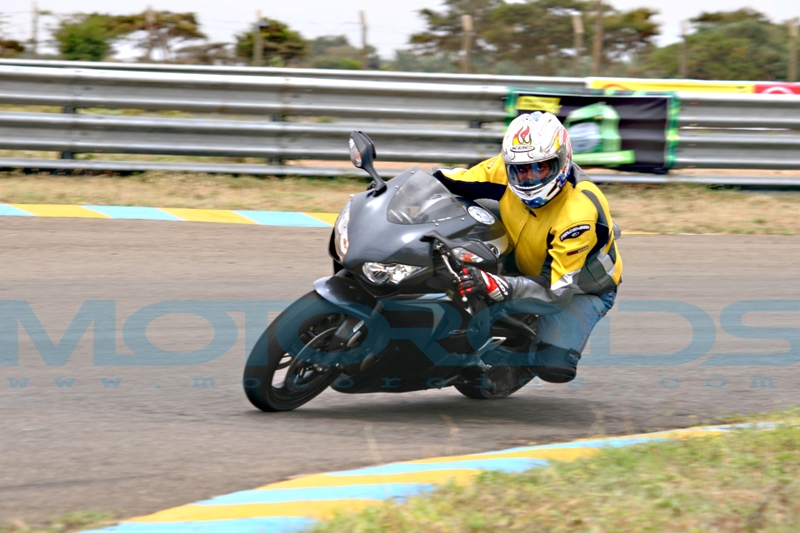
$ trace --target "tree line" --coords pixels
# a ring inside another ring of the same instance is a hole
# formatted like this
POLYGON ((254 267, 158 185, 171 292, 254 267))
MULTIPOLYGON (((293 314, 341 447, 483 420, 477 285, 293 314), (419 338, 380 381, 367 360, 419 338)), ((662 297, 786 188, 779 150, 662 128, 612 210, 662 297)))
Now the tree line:
MULTIPOLYGON (((195 14, 153 10, 131 15, 77 14, 61 18, 51 34, 62 59, 98 61, 113 59, 116 45, 124 41, 141 53, 139 60, 191 64, 252 64, 255 57, 268 66, 444 72, 470 71, 478 73, 557 76, 587 76, 593 70, 604 76, 738 80, 787 80, 791 75, 791 58, 796 62, 797 33, 790 24, 774 22, 760 12, 748 8, 727 12, 702 13, 689 21, 690 30, 681 42, 658 47, 660 28, 653 19, 659 12, 645 7, 622 11, 600 0, 528 0, 518 3, 507 3, 503 0, 445 0, 440 10, 421 9, 425 29, 410 36, 407 48, 395 51, 393 59, 381 59, 372 46, 356 47, 343 34, 307 39, 284 23, 267 17, 235 34, 233 42, 210 42, 202 30, 195 14), (254 53, 260 45, 262 54, 254 53)), ((25 56, 26 43, 3 38, 0 25, 0 57, 25 56)))

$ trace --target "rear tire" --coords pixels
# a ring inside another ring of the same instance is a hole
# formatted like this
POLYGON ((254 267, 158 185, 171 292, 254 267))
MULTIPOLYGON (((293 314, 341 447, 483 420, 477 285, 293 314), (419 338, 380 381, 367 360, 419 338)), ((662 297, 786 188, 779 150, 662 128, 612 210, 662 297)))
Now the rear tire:
POLYGON ((308 402, 320 394, 340 376, 341 369, 326 362, 312 362, 314 357, 303 357, 306 350, 325 352, 330 339, 345 316, 340 309, 312 291, 290 306, 272 322, 257 342, 248 358, 244 373, 243 385, 248 400, 257 408, 266 412, 290 411, 308 402), (281 346, 278 337, 292 337, 296 340, 288 350, 281 346))

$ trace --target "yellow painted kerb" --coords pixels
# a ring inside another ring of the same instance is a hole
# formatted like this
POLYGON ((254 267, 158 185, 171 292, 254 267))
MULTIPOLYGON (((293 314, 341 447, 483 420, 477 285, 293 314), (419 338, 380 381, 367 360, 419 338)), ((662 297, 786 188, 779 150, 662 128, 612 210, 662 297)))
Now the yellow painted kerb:
POLYGON ((71 205, 32 204, 6 204, 35 216, 46 217, 77 218, 98 218, 105 219, 110 217, 105 215, 81 206, 71 205))
POLYGON ((155 522, 159 523, 170 522, 224 520, 264 517, 300 517, 321 520, 332 518, 336 511, 359 511, 367 507, 383 504, 380 500, 344 499, 308 502, 302 501, 280 503, 228 505, 187 505, 154 513, 146 516, 129 519, 128 522, 155 522))
POLYGON ((450 470, 437 470, 418 472, 390 474, 356 475, 338 475, 320 474, 308 476, 276 483, 260 487, 259 490, 275 490, 305 488, 334 487, 339 486, 373 484, 402 483, 439 484, 450 482, 458 484, 465 484, 471 481, 481 473, 477 470, 454 469, 450 470))
POLYGON ((227 210, 205 209, 175 208, 161 208, 162 211, 166 212, 186 221, 195 222, 213 222, 222 223, 249 224, 253 225, 258 223, 250 219, 237 213, 227 210))
POLYGON ((333 225, 338 217, 338 213, 303 213, 311 217, 326 223, 333 225))

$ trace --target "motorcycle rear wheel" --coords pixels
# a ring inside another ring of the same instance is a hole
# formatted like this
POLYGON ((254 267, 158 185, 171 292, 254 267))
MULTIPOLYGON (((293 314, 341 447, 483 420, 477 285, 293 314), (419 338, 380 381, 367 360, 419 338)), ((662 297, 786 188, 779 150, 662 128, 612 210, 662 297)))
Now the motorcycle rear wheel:
POLYGON ((320 394, 336 380, 342 372, 340 368, 312 362, 302 356, 305 350, 324 351, 344 317, 337 307, 327 301, 315 292, 307 294, 288 308, 270 324, 257 342, 248 358, 244 373, 243 385, 248 400, 257 408, 266 412, 290 411, 308 402, 320 394), (278 331, 287 327, 290 335, 296 334, 303 346, 298 350, 296 345, 292 348, 295 353, 290 353, 278 342, 278 331))

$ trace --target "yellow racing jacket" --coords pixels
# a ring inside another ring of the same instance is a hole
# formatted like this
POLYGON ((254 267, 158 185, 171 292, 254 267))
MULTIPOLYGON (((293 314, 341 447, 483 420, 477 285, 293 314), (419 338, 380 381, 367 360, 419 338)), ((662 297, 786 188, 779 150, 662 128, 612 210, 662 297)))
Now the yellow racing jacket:
POLYGON ((568 304, 574 294, 605 294, 615 289, 622 279, 622 260, 616 246, 613 224, 606 198, 580 167, 574 164, 570 177, 558 195, 542 207, 534 209, 527 206, 509 189, 505 165, 500 155, 468 169, 443 169, 436 172, 436 177, 453 193, 473 200, 484 198, 499 201, 500 214, 514 247, 516 266, 523 276, 506 276, 510 286, 510 299, 531 299, 564 307, 568 304))

